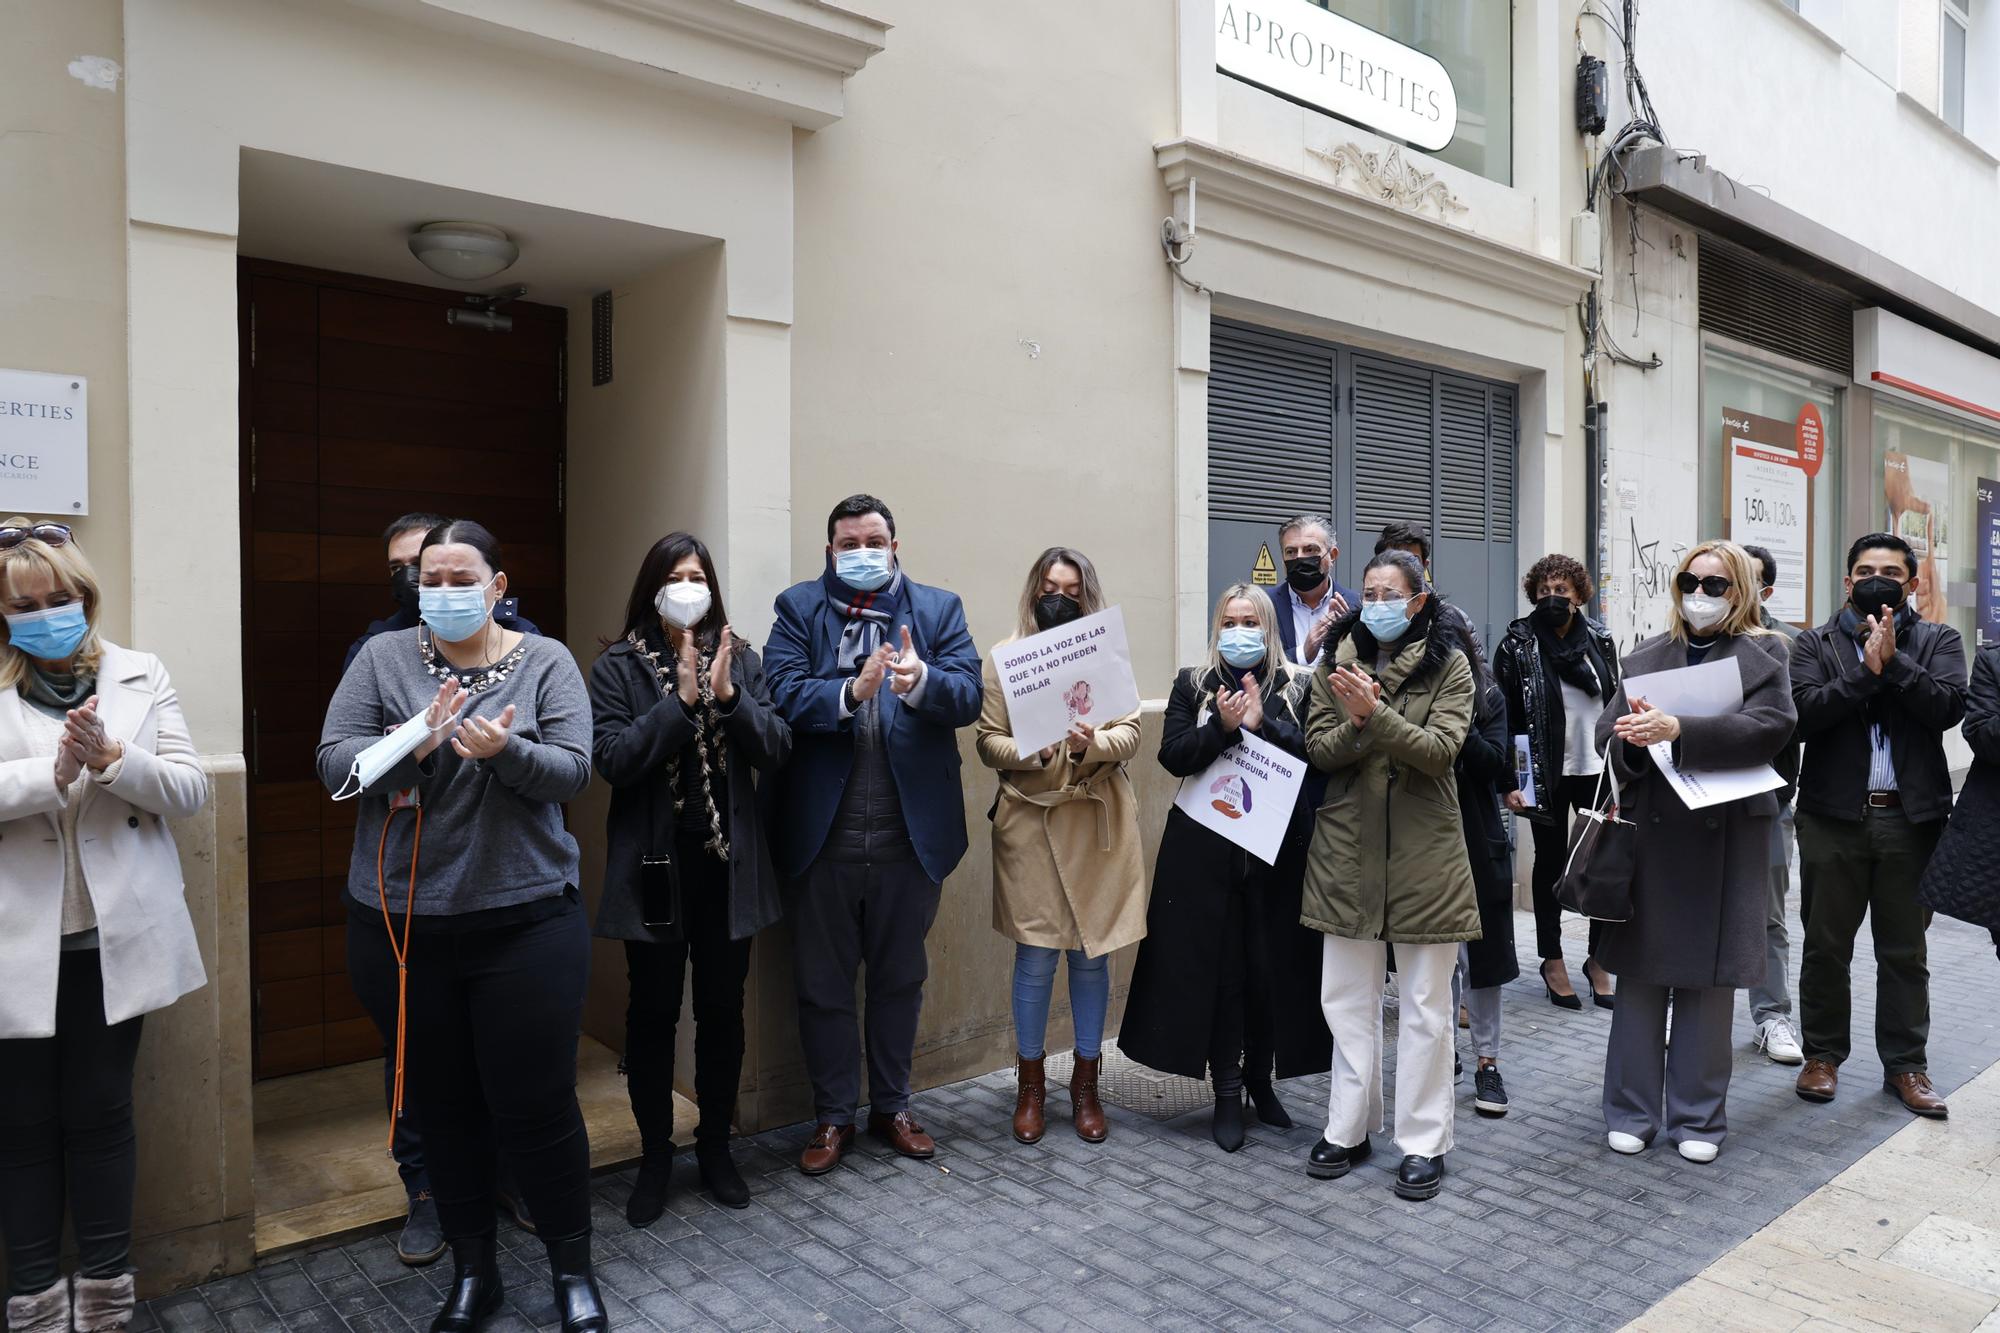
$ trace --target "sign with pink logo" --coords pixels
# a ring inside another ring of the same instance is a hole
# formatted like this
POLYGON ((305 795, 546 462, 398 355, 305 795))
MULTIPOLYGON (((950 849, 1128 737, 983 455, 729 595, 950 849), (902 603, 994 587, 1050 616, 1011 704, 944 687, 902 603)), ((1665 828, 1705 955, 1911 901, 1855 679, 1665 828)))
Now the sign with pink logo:
POLYGON ((1223 752, 1205 771, 1182 780, 1175 804, 1183 813, 1270 864, 1274 865, 1306 772, 1306 761, 1245 732, 1236 744, 1223 752))
POLYGON ((1077 721, 1098 727, 1133 713, 1141 701, 1131 666, 1129 646, 1120 608, 1114 606, 1047 631, 1001 644, 991 651, 1007 702, 1010 728, 1021 754, 1030 755, 1062 740, 1077 721))

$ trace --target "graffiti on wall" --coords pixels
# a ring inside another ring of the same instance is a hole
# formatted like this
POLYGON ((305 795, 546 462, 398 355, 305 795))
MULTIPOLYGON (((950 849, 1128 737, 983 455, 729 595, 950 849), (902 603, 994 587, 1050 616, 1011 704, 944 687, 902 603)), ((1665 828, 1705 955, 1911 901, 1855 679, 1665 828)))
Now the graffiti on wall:
POLYGON ((1613 573, 1603 590, 1606 621, 1622 653, 1665 630, 1671 610, 1670 587, 1673 575, 1689 546, 1642 534, 1635 515, 1628 518, 1628 534, 1615 544, 1624 547, 1622 560, 1613 560, 1613 573))

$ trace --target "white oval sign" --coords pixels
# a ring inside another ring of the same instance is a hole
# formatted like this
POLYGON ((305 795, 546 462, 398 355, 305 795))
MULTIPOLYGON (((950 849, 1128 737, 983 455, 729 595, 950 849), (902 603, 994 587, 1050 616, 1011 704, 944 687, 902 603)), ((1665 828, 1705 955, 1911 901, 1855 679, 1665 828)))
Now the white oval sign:
POLYGON ((1430 151, 1445 147, 1455 136, 1457 117, 1456 91, 1444 66, 1434 58, 1304 0, 1219 0, 1216 40, 1218 70, 1430 151))

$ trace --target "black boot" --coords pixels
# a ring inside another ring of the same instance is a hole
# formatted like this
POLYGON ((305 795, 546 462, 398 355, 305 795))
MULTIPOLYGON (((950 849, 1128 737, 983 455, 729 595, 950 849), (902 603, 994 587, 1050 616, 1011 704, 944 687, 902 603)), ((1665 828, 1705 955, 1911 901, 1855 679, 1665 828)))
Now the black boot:
POLYGON ((1243 1085, 1240 1065, 1224 1069, 1214 1069, 1212 1079, 1215 1095, 1215 1108, 1212 1120, 1212 1138, 1224 1152, 1234 1153, 1243 1147, 1245 1140, 1243 1120, 1243 1085))
POLYGON ((1295 1125, 1278 1096, 1272 1082, 1256 1083, 1246 1082, 1246 1090, 1251 1104, 1259 1120, 1266 1125, 1280 1129, 1290 1129, 1295 1125))
POLYGON ((702 1183, 718 1204, 737 1209, 747 1208, 750 1200, 749 1190, 733 1162, 727 1140, 715 1142, 698 1142, 696 1146, 697 1165, 702 1183))
POLYGON ((673 1146, 670 1142, 664 1153, 645 1153, 642 1157, 636 1181, 628 1201, 626 1213, 628 1222, 636 1228, 646 1227, 663 1215, 668 1194, 673 1156, 673 1146))
POLYGON ((497 1249, 495 1232, 490 1230, 481 1236, 453 1241, 454 1276, 445 1304, 430 1326, 431 1333, 474 1333, 498 1308, 504 1293, 496 1259, 497 1249))
POLYGON ((566 1239, 545 1241, 550 1260, 555 1304, 562 1333, 606 1333, 609 1328, 608 1316, 595 1281, 590 1255, 591 1232, 587 1231, 566 1239))

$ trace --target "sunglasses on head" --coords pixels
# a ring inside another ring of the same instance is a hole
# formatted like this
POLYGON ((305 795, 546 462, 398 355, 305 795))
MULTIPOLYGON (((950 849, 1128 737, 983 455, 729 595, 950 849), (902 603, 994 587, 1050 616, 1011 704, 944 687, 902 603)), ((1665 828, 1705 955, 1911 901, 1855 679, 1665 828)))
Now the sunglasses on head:
POLYGON ((1691 595, 1698 589, 1707 596, 1719 598, 1724 596, 1733 585, 1729 579, 1719 576, 1709 576, 1698 578, 1690 572, 1681 572, 1676 577, 1676 586, 1682 595, 1691 595))
POLYGON ((11 549, 32 538, 52 547, 59 547, 72 541, 72 529, 60 523, 37 523, 25 527, 13 526, 0 527, 0 550, 11 549))

